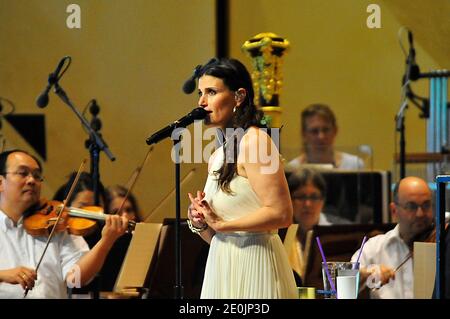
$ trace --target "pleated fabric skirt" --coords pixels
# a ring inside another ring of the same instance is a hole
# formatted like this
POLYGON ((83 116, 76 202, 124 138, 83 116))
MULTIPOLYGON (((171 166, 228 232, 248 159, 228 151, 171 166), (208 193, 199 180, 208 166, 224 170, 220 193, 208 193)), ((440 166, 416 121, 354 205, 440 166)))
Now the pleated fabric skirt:
POLYGON ((210 245, 201 294, 201 299, 296 299, 298 296, 293 272, 289 264, 285 249, 277 233, 268 232, 257 233, 240 232, 242 233, 218 233, 213 237, 210 245))

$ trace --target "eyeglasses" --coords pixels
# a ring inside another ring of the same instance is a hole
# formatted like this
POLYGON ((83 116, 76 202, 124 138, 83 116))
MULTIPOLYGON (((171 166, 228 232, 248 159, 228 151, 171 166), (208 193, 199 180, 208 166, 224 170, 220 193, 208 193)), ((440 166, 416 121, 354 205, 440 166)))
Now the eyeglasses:
POLYGON ((5 172, 2 174, 12 174, 17 175, 24 179, 31 175, 36 181, 42 182, 44 179, 42 175, 42 172, 38 170, 32 171, 25 169, 19 169, 18 171, 10 172, 5 172))
POLYGON ((428 211, 431 209, 432 205, 431 201, 426 201, 420 205, 414 202, 407 202, 407 203, 403 205, 397 204, 397 205, 410 212, 415 213, 416 213, 419 207, 423 210, 421 211, 428 211))
POLYGON ((295 200, 303 202, 305 202, 308 200, 312 201, 310 202, 315 202, 315 203, 320 201, 323 200, 323 196, 316 194, 314 194, 309 196, 305 195, 296 195, 292 196, 292 199, 295 200))
POLYGON ((327 127, 322 127, 306 129, 306 131, 308 134, 315 135, 319 135, 320 133, 324 133, 322 134, 327 135, 331 133, 332 131, 332 127, 329 127, 325 126, 327 127))

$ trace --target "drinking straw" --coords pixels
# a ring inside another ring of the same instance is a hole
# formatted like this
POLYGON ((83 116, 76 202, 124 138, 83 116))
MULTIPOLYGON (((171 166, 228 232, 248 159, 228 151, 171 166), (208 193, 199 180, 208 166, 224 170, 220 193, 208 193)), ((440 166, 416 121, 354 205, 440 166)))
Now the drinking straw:
POLYGON ((367 236, 364 236, 358 256, 356 262, 352 267, 352 269, 355 269, 357 264, 359 263, 359 260, 363 249, 366 241, 367 240, 367 236))
POLYGON ((331 287, 334 292, 336 292, 336 289, 334 284, 331 278, 328 267, 327 263, 322 247, 320 240, 318 236, 316 236, 316 241, 318 245, 322 258, 323 262, 324 262, 326 274, 331 287))

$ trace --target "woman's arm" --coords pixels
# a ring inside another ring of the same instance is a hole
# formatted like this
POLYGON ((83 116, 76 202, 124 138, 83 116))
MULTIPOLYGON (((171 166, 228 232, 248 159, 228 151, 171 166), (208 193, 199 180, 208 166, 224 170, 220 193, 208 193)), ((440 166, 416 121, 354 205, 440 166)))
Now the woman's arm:
POLYGON ((206 201, 198 201, 193 203, 194 208, 200 212, 204 217, 210 228, 216 231, 222 232, 241 231, 264 231, 287 227, 292 223, 293 210, 289 192, 282 165, 277 148, 271 139, 264 131, 254 128, 250 128, 243 138, 240 144, 240 153, 238 159, 238 174, 245 177, 249 180, 251 186, 262 204, 261 208, 239 219, 227 221, 223 220, 213 212, 206 201))

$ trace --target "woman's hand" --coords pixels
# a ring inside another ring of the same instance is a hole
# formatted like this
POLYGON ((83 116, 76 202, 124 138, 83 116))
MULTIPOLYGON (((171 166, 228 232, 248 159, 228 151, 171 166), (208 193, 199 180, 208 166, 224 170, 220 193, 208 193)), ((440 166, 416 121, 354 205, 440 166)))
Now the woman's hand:
POLYGON ((204 193, 197 192, 197 196, 195 199, 190 192, 188 195, 191 201, 191 208, 190 212, 192 217, 191 221, 196 224, 194 226, 198 227, 197 223, 199 223, 202 228, 206 223, 210 227, 215 231, 220 231, 221 227, 224 222, 218 215, 216 215, 209 205, 207 201, 203 199, 204 197, 204 193))
POLYGON ((203 192, 197 191, 197 197, 194 198, 192 194, 188 193, 189 198, 191 202, 191 203, 188 208, 188 217, 191 221, 191 222, 195 227, 200 228, 205 227, 206 223, 205 219, 202 213, 197 210, 194 205, 194 203, 198 203, 202 201, 205 195, 205 193, 203 192))

